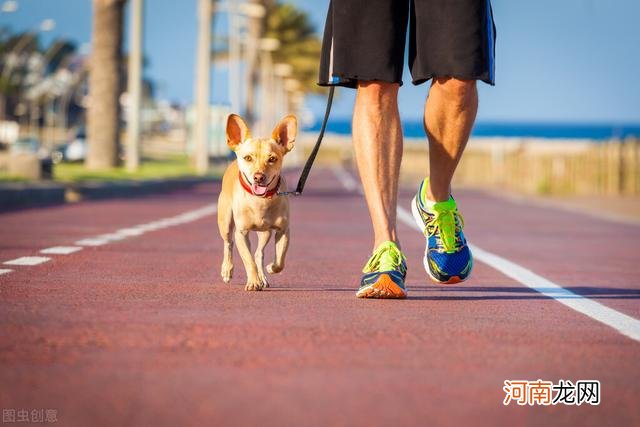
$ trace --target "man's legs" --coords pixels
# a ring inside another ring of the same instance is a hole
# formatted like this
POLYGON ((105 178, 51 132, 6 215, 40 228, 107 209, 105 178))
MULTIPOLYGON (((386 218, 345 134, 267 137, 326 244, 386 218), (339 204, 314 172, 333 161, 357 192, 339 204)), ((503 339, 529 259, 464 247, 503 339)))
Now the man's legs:
POLYGON ((397 102, 399 84, 374 81, 358 83, 357 92, 353 116, 353 137, 356 160, 374 230, 374 250, 384 242, 389 241, 398 242, 396 231, 396 213, 399 171, 402 157, 403 138, 397 102))
POLYGON ((436 78, 433 82, 425 105, 424 122, 429 141, 429 185, 426 190, 426 195, 429 200, 438 202, 448 200, 451 192, 450 185, 455 170, 464 150, 474 123, 478 106, 478 96, 475 80, 460 80, 453 78, 436 78))
POLYGON ((361 179, 374 231, 374 247, 372 256, 364 267, 359 290, 356 295, 362 298, 406 298, 406 290, 404 283, 406 272, 406 259, 399 249, 396 231, 396 213, 399 171, 401 162, 403 140, 397 102, 399 84, 374 81, 358 82, 353 119, 353 138, 357 165, 361 179))
POLYGON ((424 180, 412 204, 412 212, 416 221, 424 230, 427 240, 424 262, 425 270, 436 282, 449 284, 464 281, 469 277, 473 265, 472 256, 462 230, 464 224, 455 201, 451 196, 451 181, 470 134, 477 113, 478 100, 475 80, 462 80, 451 78, 435 78, 425 106, 425 128, 429 139, 430 177, 424 180))

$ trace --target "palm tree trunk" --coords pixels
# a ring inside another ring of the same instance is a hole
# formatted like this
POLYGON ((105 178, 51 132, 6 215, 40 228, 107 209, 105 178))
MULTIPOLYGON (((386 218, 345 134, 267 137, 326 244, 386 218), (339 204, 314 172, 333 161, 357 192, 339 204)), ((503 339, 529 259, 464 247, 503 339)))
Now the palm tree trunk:
POLYGON ((126 0, 93 0, 93 11, 92 50, 90 64, 89 87, 89 101, 87 122, 88 149, 86 161, 86 167, 90 169, 108 169, 117 165, 118 158, 119 128, 119 99, 121 92, 121 84, 120 73, 122 61, 121 48, 122 43, 123 11, 126 0))

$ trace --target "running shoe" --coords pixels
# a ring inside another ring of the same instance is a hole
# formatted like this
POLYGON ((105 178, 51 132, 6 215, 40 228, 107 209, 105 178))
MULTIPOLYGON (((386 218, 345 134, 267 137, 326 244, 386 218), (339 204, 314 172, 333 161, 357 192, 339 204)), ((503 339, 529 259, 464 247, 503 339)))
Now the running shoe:
POLYGON ((412 201, 412 214, 419 228, 422 229, 427 241, 423 262, 426 271, 434 281, 443 284, 452 284, 461 282, 467 279, 471 272, 473 264, 472 255, 463 233, 464 221, 457 208, 455 200, 450 196, 446 202, 428 203, 426 197, 428 178, 422 182, 418 192, 412 201))
POLYGON ((356 296, 360 298, 406 298, 407 292, 404 283, 407 269, 405 257, 394 242, 388 241, 383 243, 376 249, 364 268, 360 286, 356 296))

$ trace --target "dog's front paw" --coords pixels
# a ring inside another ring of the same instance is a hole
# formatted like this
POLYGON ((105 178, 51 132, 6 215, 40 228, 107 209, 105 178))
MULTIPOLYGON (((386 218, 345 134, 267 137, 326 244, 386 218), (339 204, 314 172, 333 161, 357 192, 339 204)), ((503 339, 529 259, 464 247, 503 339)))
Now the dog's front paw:
POLYGON ((245 286, 245 291, 262 291, 265 286, 265 284, 258 278, 254 279, 251 279, 247 280, 247 282, 245 286))
POLYGON ((229 283, 233 275, 233 265, 231 264, 227 265, 223 263, 221 270, 221 276, 224 283, 229 283))
POLYGON ((285 265, 279 265, 275 263, 271 263, 267 265, 267 271, 272 274, 276 274, 281 272, 283 270, 284 266, 285 265))
POLYGON ((269 283, 267 278, 265 274, 263 273, 261 274, 259 274, 259 278, 264 288, 268 288, 269 287, 269 283))

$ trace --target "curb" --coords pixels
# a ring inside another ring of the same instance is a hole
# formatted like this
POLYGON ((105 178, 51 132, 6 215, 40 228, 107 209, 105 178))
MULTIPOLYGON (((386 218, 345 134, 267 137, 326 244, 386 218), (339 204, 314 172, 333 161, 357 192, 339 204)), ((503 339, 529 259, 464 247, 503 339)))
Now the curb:
POLYGON ((178 190, 192 187, 199 184, 216 181, 215 177, 185 177, 181 178, 159 179, 133 181, 114 181, 110 182, 90 181, 79 183, 62 184, 48 183, 10 183, 0 184, 0 212, 15 210, 33 207, 71 203, 86 200, 97 200, 102 199, 135 197, 178 190))
POLYGON ((66 189, 63 185, 51 183, 4 183, 0 185, 0 212, 22 208, 65 203, 65 193, 66 189))

